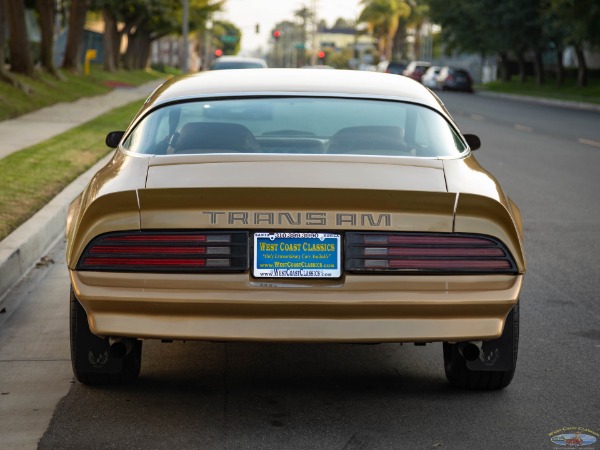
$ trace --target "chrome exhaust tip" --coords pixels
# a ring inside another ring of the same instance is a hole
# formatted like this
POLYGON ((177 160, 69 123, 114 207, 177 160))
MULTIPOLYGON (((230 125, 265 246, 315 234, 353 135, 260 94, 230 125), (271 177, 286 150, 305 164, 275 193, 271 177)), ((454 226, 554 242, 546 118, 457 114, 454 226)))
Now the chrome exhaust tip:
POLYGON ((109 337, 109 350, 111 356, 117 359, 122 359, 126 357, 130 353, 133 348, 134 340, 130 338, 118 337, 109 337))
POLYGON ((458 343, 458 348, 459 352, 465 360, 470 361, 474 361, 478 359, 480 355, 481 351, 481 343, 479 343, 468 341, 470 342, 462 342, 458 343))

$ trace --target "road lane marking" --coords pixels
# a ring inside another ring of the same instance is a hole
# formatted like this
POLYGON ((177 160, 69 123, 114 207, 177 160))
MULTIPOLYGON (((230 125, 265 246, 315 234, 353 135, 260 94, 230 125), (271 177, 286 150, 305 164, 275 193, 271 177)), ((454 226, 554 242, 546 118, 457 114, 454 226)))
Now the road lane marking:
POLYGON ((519 124, 515 124, 514 127, 516 129, 522 131, 528 132, 532 132, 532 128, 524 125, 519 124))
POLYGON ((485 121, 485 117, 480 115, 472 114, 471 113, 470 118, 477 121, 485 121))
POLYGON ((580 139, 579 137, 578 142, 583 144, 592 146, 600 148, 600 142, 592 140, 581 138, 580 139))

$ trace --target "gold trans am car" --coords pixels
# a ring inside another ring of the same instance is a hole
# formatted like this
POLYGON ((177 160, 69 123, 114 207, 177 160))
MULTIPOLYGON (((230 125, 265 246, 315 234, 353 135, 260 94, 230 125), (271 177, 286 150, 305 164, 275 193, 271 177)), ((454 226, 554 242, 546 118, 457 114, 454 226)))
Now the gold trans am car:
POLYGON ((333 343, 442 342, 445 372, 451 385, 477 389, 498 389, 509 385, 515 370, 518 340, 519 300, 525 269, 520 211, 471 153, 481 145, 476 135, 462 135, 438 98, 414 80, 375 73, 282 69, 256 71, 217 71, 174 78, 161 86, 147 100, 126 131, 109 133, 106 145, 117 149, 111 161, 101 169, 69 209, 67 228, 67 261, 72 285, 70 333, 73 369, 77 379, 86 384, 120 383, 134 380, 139 374, 143 339, 333 343))

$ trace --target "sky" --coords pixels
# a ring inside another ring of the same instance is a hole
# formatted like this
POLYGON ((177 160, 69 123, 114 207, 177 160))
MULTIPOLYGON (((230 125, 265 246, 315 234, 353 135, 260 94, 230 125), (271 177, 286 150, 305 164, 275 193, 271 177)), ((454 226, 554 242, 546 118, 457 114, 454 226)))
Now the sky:
MULTIPOLYGON (((258 47, 266 48, 268 42, 270 38, 270 33, 276 23, 286 20, 295 21, 294 12, 305 6, 311 8, 311 0, 226 0, 224 11, 219 13, 215 16, 215 20, 226 20, 233 23, 242 30, 242 41, 240 54, 249 55, 258 47), (260 24, 260 34, 255 33, 256 24, 260 24)), ((317 20, 324 19, 330 27, 338 17, 342 17, 346 19, 356 19, 362 8, 359 0, 317 0, 317 20)))

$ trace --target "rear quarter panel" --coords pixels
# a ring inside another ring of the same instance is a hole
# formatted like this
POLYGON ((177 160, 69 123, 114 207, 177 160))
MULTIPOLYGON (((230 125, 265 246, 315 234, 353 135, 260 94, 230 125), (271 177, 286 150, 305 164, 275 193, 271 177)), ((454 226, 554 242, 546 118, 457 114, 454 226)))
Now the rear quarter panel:
POLYGON ((454 227, 454 232, 481 233, 497 237, 508 246, 517 264, 520 273, 525 273, 526 265, 523 247, 523 229, 521 215, 519 209, 507 196, 494 176, 484 169, 478 162, 474 156, 470 155, 464 159, 444 160, 444 166, 448 191, 458 193, 458 197, 456 205, 454 227))

